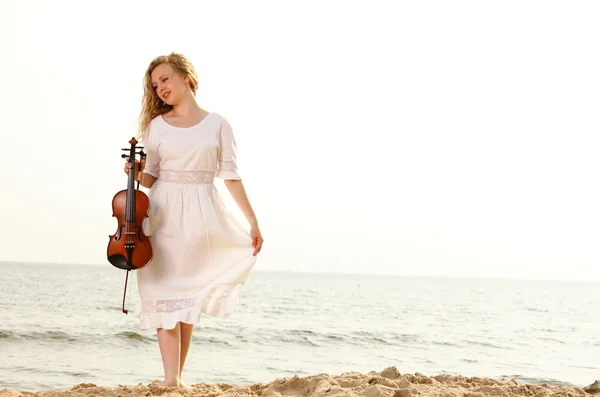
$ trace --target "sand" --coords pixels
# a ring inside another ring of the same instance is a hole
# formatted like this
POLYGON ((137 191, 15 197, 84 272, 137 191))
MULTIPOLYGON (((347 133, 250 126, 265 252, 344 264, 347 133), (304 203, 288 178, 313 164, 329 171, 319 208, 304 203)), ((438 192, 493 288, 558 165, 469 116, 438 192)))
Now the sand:
POLYGON ((535 397, 560 396, 564 397, 579 396, 583 397, 600 396, 600 382, 597 381, 583 388, 561 386, 520 384, 512 379, 497 379, 443 375, 427 377, 421 374, 400 374, 396 367, 389 367, 380 372, 360 373, 348 373, 337 376, 322 374, 304 377, 279 378, 269 383, 262 383, 246 386, 223 384, 193 384, 190 389, 178 389, 158 386, 157 381, 147 385, 139 384, 135 386, 104 387, 91 384, 78 384, 69 389, 44 390, 33 393, 7 389, 0 390, 0 397, 20 397, 24 396, 51 397, 67 396, 72 397, 88 396, 92 397, 142 396, 146 397, 159 396, 167 397, 184 396, 228 397, 233 396, 257 396, 272 397, 291 396, 298 397, 302 396, 371 397, 408 397, 412 396, 447 397, 474 397, 491 396, 514 397, 522 396, 535 397))

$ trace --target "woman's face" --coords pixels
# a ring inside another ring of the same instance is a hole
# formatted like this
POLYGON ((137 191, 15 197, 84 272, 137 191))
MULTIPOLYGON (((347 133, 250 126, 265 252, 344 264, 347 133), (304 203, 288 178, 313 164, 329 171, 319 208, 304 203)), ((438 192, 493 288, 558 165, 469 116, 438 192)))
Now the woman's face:
POLYGON ((187 87, 186 83, 187 79, 183 78, 178 74, 175 71, 169 63, 162 63, 155 68, 151 73, 151 78, 152 84, 160 100, 170 105, 176 105, 185 96, 187 87))

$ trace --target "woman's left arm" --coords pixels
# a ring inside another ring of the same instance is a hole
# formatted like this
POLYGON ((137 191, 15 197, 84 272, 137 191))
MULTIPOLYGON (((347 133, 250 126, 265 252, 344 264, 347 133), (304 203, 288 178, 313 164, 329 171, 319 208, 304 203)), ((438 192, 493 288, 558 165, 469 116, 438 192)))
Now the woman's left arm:
POLYGON ((252 245, 255 249, 253 255, 255 256, 260 252, 264 240, 262 237, 256 216, 249 200, 244 186, 242 180, 225 179, 224 183, 236 203, 244 215, 251 227, 251 231, 250 232, 252 240, 252 245))

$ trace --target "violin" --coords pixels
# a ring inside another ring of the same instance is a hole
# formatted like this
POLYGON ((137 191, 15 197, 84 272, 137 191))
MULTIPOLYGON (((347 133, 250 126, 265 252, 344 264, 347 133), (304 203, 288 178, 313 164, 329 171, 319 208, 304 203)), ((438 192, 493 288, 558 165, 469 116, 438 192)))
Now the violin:
POLYGON ((127 270, 124 289, 122 310, 126 315, 129 311, 125 310, 125 300, 129 271, 140 269, 149 264, 153 256, 153 252, 150 237, 145 235, 142 226, 143 222, 148 216, 150 202, 148 197, 143 191, 139 190, 139 180, 135 189, 134 187, 136 154, 140 155, 139 169, 141 173, 141 160, 146 157, 142 147, 135 146, 138 142, 134 137, 129 141, 130 148, 121 149, 130 153, 121 155, 122 159, 129 157, 130 168, 128 174, 127 188, 116 193, 112 201, 113 216, 117 219, 118 225, 115 234, 109 236, 107 251, 107 259, 115 268, 127 270), (141 149, 138 153, 135 149, 141 149))

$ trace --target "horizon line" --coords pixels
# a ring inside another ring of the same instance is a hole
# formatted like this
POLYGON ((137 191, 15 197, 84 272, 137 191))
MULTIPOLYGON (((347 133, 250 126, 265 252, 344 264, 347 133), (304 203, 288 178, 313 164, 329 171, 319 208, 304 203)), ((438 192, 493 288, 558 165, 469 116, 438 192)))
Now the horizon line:
MULTIPOLYGON (((567 279, 553 278, 534 278, 511 276, 477 276, 461 275, 459 276, 438 274, 440 275, 409 273, 402 274, 394 273, 378 273, 356 272, 315 271, 299 270, 265 269, 255 268, 252 272, 275 273, 294 273, 324 275, 338 275, 361 276, 395 277, 404 278, 442 279, 455 280, 477 280, 500 281, 523 281, 546 282, 572 282, 595 283, 600 283, 600 280, 596 279, 566 278, 567 279)), ((49 265, 65 265, 80 266, 101 267, 101 266, 114 267, 109 264, 94 263, 62 262, 56 261, 52 262, 46 261, 28 261, 0 260, 0 265, 8 264, 49 265)))

